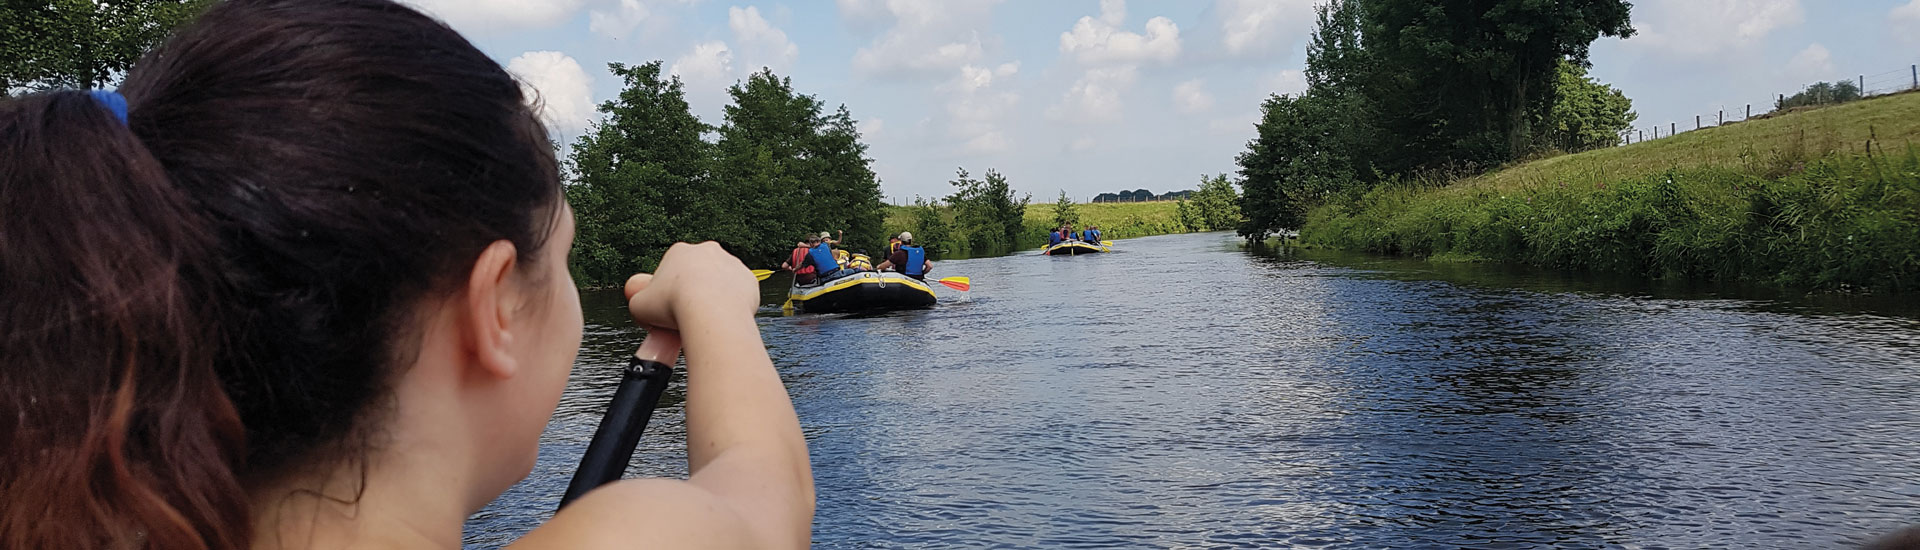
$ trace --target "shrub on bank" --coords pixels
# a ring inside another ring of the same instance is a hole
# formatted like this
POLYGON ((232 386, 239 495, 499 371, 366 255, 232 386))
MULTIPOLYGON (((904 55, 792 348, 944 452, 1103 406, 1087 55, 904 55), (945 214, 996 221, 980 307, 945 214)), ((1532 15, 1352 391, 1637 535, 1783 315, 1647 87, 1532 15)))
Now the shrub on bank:
POLYGON ((1746 168, 1698 167, 1610 183, 1485 187, 1468 192, 1439 193, 1424 183, 1403 183, 1336 200, 1310 213, 1301 240, 1308 245, 1418 256, 1517 261, 1546 267, 1641 274, 1669 278, 1754 281, 1781 286, 1827 290, 1913 290, 1920 275, 1920 150, 1910 145, 1890 156, 1871 143, 1866 154, 1828 154, 1804 162, 1746 168))

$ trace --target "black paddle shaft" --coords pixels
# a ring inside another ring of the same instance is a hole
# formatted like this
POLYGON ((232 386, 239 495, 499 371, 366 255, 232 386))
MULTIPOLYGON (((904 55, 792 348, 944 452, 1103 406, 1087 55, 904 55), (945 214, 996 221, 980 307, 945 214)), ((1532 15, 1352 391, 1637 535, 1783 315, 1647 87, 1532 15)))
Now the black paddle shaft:
POLYGON ((606 413, 581 460, 580 464, 561 501, 563 507, 591 490, 620 479, 630 462, 638 442, 674 371, 671 365, 631 357, 606 413))

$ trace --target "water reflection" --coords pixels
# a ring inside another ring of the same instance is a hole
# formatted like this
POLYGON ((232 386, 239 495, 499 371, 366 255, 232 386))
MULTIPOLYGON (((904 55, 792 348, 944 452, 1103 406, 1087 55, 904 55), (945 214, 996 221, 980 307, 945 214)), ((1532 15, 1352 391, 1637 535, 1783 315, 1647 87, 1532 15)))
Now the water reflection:
MULTIPOLYGON (((777 315, 780 283, 771 283, 761 329, 793 395, 809 439, 820 499, 815 541, 820 548, 981 547, 1676 547, 1830 547, 1864 539, 1907 522, 1920 490, 1920 400, 1910 389, 1920 370, 1920 312, 1897 303, 1859 303, 1599 280, 1488 266, 1446 266, 1316 252, 1244 253, 1229 236, 1214 234, 1128 240, 1113 254, 1063 259, 1028 254, 940 263, 941 274, 973 277, 972 300, 960 304, 944 289, 937 309, 867 317, 777 315)), ((588 339, 534 475, 469 523, 469 545, 497 547, 544 518, 559 495, 637 336, 627 325, 617 293, 587 293, 588 339)), ((678 387, 651 426, 632 475, 685 475, 678 387)))

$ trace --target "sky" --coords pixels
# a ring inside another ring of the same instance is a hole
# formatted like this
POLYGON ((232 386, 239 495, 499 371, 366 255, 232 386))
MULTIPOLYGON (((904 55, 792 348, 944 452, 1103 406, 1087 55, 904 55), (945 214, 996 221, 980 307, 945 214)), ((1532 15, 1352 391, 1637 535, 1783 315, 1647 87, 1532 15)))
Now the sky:
MULTIPOLYGON (((1047 203, 1063 192, 1083 202, 1098 193, 1143 188, 1159 193, 1197 187, 1201 175, 1235 171, 1234 159, 1252 137, 1263 98, 1304 90, 1303 64, 1317 0, 403 0, 446 21, 534 89, 555 138, 569 143, 599 117, 595 107, 617 95, 621 86, 606 64, 660 61, 683 81, 696 115, 719 126, 730 85, 765 66, 829 105, 845 105, 857 120, 889 203, 948 195, 956 169, 1002 172, 1016 189, 1047 203)), ((1721 111, 1731 120, 1769 109, 1777 94, 1790 94, 1811 82, 1865 78, 1870 90, 1911 86, 1911 67, 1920 61, 1920 0, 1634 0, 1632 39, 1602 39, 1593 46, 1592 75, 1633 98, 1641 129, 1691 127, 1697 114, 1710 125, 1721 111)))

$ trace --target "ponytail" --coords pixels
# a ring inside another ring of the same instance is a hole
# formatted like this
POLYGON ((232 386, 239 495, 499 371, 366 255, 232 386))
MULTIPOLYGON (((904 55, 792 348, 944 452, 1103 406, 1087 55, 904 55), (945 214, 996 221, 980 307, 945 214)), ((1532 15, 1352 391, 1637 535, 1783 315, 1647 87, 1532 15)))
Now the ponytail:
POLYGON ((0 550, 32 548, 245 549, 253 538, 249 491, 289 477, 364 460, 391 409, 391 385, 419 350, 412 332, 419 306, 456 293, 475 258, 495 241, 512 241, 525 268, 536 264, 562 208, 559 173, 547 135, 514 77, 446 25, 391 0, 222 0, 129 70, 121 87, 127 107, 69 90, 0 101, 0 550))
POLYGON ((246 495, 236 474, 245 451, 241 421, 214 371, 215 333, 204 312, 212 286, 204 269, 214 242, 186 199, 170 185, 162 167, 111 108, 82 92, 60 91, 0 101, 0 269, 0 450, 0 548, 134 548, 239 549, 251 538, 246 495))

